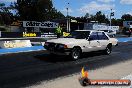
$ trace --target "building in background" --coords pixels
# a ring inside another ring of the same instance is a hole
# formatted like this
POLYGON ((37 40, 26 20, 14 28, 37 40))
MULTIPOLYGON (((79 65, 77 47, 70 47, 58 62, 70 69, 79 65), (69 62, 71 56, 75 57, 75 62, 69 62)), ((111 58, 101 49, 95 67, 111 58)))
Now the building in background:
POLYGON ((123 21, 123 27, 130 28, 132 28, 132 21, 123 21))

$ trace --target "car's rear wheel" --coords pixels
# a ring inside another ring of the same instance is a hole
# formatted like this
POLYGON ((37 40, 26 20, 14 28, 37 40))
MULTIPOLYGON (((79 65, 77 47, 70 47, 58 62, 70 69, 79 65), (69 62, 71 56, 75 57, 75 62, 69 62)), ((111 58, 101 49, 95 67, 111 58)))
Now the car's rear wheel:
POLYGON ((81 49, 77 47, 75 48, 73 48, 70 55, 72 59, 72 60, 76 60, 80 58, 81 54, 81 49))
POLYGON ((109 55, 111 53, 112 49, 112 45, 108 45, 104 51, 106 55, 109 55))

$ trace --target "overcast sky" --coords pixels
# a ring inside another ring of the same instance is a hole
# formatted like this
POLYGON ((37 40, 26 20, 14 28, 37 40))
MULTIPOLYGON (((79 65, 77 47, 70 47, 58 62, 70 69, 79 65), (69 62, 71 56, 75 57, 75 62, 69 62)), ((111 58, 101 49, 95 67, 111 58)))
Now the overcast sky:
MULTIPOLYGON (((128 13, 132 15, 132 0, 52 0, 53 2, 54 7, 58 9, 60 11, 61 11, 65 16, 67 11, 66 9, 68 6, 69 10, 70 11, 68 11, 71 16, 76 16, 76 17, 80 16, 84 16, 87 13, 94 14, 98 11, 102 11, 107 17, 108 14, 108 17, 110 13, 110 9, 114 9, 112 10, 116 13, 115 14, 114 18, 119 18, 123 15, 121 14, 125 14, 128 13), (67 4, 68 3, 70 4, 67 4)), ((2 2, 8 3, 16 1, 17 0, 0 0, 2 2)))

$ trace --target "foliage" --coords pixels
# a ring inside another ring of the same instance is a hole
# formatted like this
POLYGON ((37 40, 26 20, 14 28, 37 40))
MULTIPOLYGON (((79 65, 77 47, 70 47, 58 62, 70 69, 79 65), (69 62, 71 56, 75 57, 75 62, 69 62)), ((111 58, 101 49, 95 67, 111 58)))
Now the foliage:
POLYGON ((127 21, 131 21, 132 19, 132 15, 128 14, 123 14, 125 15, 122 15, 121 19, 127 21))
POLYGON ((91 15, 88 13, 85 14, 87 15, 83 16, 86 18, 87 22, 94 21, 98 21, 98 23, 107 23, 108 25, 109 21, 108 19, 104 14, 103 15, 101 11, 99 11, 95 14, 97 15, 91 15))
POLYGON ((4 3, 0 3, 0 24, 3 25, 5 24, 8 25, 12 22, 12 19, 13 15, 10 11, 11 8, 7 7, 6 7, 4 3))
POLYGON ((39 21, 46 21, 46 20, 48 21, 52 19, 59 18, 57 19, 62 18, 65 16, 59 11, 58 11, 54 8, 51 0, 17 0, 17 3, 15 3, 15 8, 17 9, 18 13, 20 16, 21 20, 27 20, 34 21, 32 20, 39 21))

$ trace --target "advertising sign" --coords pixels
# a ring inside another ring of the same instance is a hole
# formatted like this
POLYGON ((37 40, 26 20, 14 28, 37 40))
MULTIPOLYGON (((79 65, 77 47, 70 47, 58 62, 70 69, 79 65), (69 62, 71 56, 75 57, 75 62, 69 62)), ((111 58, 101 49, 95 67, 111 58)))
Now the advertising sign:
POLYGON ((29 32, 31 33, 27 32, 23 32, 23 37, 41 37, 41 33, 39 32, 29 32))
POLYGON ((53 33, 49 32, 47 33, 43 33, 42 32, 41 37, 46 38, 52 38, 50 39, 54 38, 57 38, 57 35, 53 33))
POLYGON ((132 21, 123 21, 123 26, 129 28, 130 26, 131 24, 132 26, 132 21))
POLYGON ((58 23, 47 21, 48 22, 44 22, 30 21, 23 21, 23 27, 35 27, 48 28, 57 28, 58 24, 58 23))
POLYGON ((119 26, 108 26, 108 30, 119 30, 119 26))
POLYGON ((93 25, 93 29, 100 30, 104 30, 108 29, 108 26, 106 25, 93 25))
POLYGON ((30 40, 14 40, 10 41, 0 41, 0 48, 16 48, 27 47, 31 47, 32 46, 30 40))

